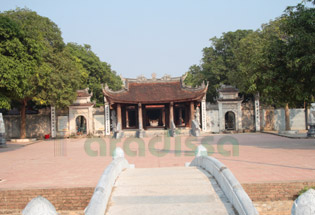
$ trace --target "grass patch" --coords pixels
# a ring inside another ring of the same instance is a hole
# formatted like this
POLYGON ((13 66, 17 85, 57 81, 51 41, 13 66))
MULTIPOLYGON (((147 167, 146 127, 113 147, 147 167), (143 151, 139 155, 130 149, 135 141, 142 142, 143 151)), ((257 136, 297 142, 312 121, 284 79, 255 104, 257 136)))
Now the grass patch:
POLYGON ((298 196, 299 196, 306 192, 310 189, 314 189, 315 191, 315 186, 311 186, 313 187, 305 187, 301 190, 299 192, 298 196))

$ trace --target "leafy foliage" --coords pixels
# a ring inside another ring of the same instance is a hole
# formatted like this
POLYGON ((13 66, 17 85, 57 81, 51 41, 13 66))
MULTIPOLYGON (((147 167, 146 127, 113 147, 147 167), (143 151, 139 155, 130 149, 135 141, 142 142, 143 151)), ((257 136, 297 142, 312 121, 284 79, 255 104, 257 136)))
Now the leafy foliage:
POLYGON ((308 0, 307 2, 312 2, 313 7, 307 7, 305 3, 301 3, 294 7, 288 7, 282 17, 284 21, 281 26, 281 30, 288 35, 287 42, 287 51, 286 58, 288 70, 292 79, 296 81, 292 84, 294 84, 295 90, 291 92, 293 101, 307 101, 309 102, 314 101, 315 87, 315 77, 314 73, 315 69, 315 12, 314 4, 315 6, 315 1, 308 0))
POLYGON ((289 84, 286 69, 286 64, 284 60, 286 50, 285 41, 282 39, 283 35, 279 30, 279 26, 282 20, 276 20, 266 25, 262 25, 262 29, 251 33, 240 41, 240 45, 236 52, 236 58, 238 62, 238 67, 239 69, 237 73, 230 74, 229 78, 231 83, 239 88, 241 92, 252 94, 260 93, 261 99, 265 104, 276 104, 281 105, 287 102, 288 96, 284 95, 285 89, 288 89, 289 84))
POLYGON ((101 61, 91 50, 89 45, 80 46, 72 43, 65 45, 60 30, 57 25, 47 18, 40 16, 35 12, 28 9, 22 9, 18 8, 15 10, 0 13, 0 108, 10 109, 12 103, 20 103, 21 109, 21 137, 25 137, 25 110, 28 102, 34 103, 41 106, 46 105, 52 105, 58 107, 65 107, 70 105, 76 97, 76 90, 88 87, 93 93, 93 97, 99 104, 103 103, 102 89, 101 84, 106 82, 112 89, 116 90, 120 88, 122 83, 120 79, 110 67, 107 63, 101 61))
POLYGON ((10 101, 12 98, 15 99, 20 100, 30 96, 33 91, 32 87, 27 84, 34 80, 35 74, 38 70, 36 62, 41 60, 39 53, 38 55, 39 50, 34 42, 25 38, 21 28, 18 23, 11 19, 6 17, 1 14, 0 19, 0 35, 1 39, 0 44, 0 66, 1 70, 0 75, 1 103, 2 107, 10 108, 10 101))
POLYGON ((314 189, 315 191, 315 186, 309 187, 305 186, 307 187, 305 187, 301 190, 299 192, 297 198, 301 195, 306 192, 310 189, 314 189))
POLYGON ((71 104, 76 97, 76 90, 80 87, 81 76, 79 64, 74 63, 70 54, 65 48, 65 45, 61 36, 61 32, 55 23, 44 17, 39 16, 36 12, 31 11, 27 9, 18 9, 12 11, 8 11, 0 14, 0 78, 0 108, 9 108, 12 101, 21 103, 21 138, 26 138, 25 125, 25 111, 28 101, 32 101, 40 105, 53 105, 59 107, 63 107, 71 104))
MULTIPOLYGON (((246 94, 253 94, 260 93, 262 102, 277 106, 283 106, 288 103, 291 106, 298 106, 304 102, 314 101, 315 85, 315 39, 315 7, 307 7, 305 1, 294 7, 288 7, 284 14, 280 18, 263 25, 261 29, 255 31, 247 30, 238 30, 234 32, 225 33, 219 38, 211 38, 212 46, 203 49, 203 57, 200 65, 194 65, 189 69, 186 83, 192 85, 196 85, 205 80, 209 81, 208 97, 211 102, 216 95, 216 89, 222 84, 230 84, 239 88, 241 93, 246 94)), ((314 5, 315 1, 307 0, 314 5)))
MULTIPOLYGON (((41 105, 54 105, 60 107, 68 106, 76 97, 75 91, 79 88, 80 70, 78 66, 72 62, 70 53, 65 50, 65 45, 61 36, 61 33, 57 26, 47 18, 39 16, 36 12, 31 11, 27 9, 18 9, 14 11, 9 11, 2 13, 0 17, 1 26, 0 33, 1 37, 0 50, 0 63, 1 71, 0 76, 1 78, 0 85, 2 101, 17 100, 15 101, 31 100, 41 105)), ((10 103, 1 106, 8 108, 10 103)))
POLYGON ((120 77, 116 75, 114 71, 112 71, 110 65, 105 62, 101 62, 99 58, 96 54, 92 52, 90 45, 86 45, 82 46, 74 43, 68 43, 66 49, 69 50, 75 61, 79 63, 85 71, 84 72, 84 76, 85 80, 83 80, 82 86, 88 86, 93 93, 92 99, 96 100, 97 104, 102 105, 104 100, 102 92, 102 84, 107 83, 110 88, 114 90, 118 90, 121 88, 122 84, 120 77))
POLYGON ((209 82, 209 85, 207 95, 207 100, 214 101, 217 94, 217 88, 222 84, 231 84, 228 78, 232 73, 236 73, 238 70, 238 63, 235 57, 235 51, 238 47, 241 39, 245 37, 253 31, 247 30, 239 30, 235 32, 224 33, 222 37, 218 38, 215 37, 211 39, 212 43, 212 47, 207 47, 203 49, 203 55, 202 62, 200 66, 195 65, 191 67, 188 73, 186 80, 186 84, 193 85, 198 85, 205 80, 209 82))

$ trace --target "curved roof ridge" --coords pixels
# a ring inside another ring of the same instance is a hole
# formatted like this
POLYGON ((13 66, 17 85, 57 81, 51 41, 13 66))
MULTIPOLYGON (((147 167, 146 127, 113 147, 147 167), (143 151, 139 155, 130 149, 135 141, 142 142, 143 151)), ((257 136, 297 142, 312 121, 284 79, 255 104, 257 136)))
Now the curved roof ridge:
POLYGON ((125 83, 124 88, 118 91, 113 91, 106 85, 103 91, 104 95, 109 102, 114 103, 167 103, 173 101, 175 102, 182 101, 202 100, 206 92, 209 84, 202 83, 201 86, 195 87, 186 86, 184 82, 185 76, 173 78, 169 76, 165 76, 160 79, 147 79, 143 76, 141 76, 136 79, 125 79, 125 83))

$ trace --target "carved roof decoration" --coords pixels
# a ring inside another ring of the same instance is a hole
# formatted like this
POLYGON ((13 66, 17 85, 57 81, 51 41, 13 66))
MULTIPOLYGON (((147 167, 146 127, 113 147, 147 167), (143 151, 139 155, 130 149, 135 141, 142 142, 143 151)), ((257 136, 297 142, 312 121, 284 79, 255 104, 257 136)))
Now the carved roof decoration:
POLYGON ((237 101, 242 101, 243 99, 244 98, 240 98, 238 94, 239 92, 239 91, 236 87, 228 85, 221 85, 221 86, 218 90, 219 94, 219 98, 217 98, 217 101, 224 101, 228 102, 237 101))
POLYGON ((95 104, 91 102, 87 103, 73 103, 71 106, 70 104, 71 107, 78 106, 85 107, 88 106, 86 107, 90 106, 94 106, 95 104))
POLYGON ((142 103, 147 104, 152 103, 156 104, 161 103, 177 102, 194 101, 201 101, 207 92, 208 84, 203 83, 200 87, 194 87, 186 86, 184 82, 185 76, 172 78, 170 75, 165 75, 161 78, 156 78, 156 74, 152 74, 152 79, 148 79, 144 76, 140 76, 135 79, 125 79, 125 84, 124 88, 118 91, 112 91, 106 84, 104 90, 103 88, 103 93, 107 101, 111 103, 127 103, 131 104, 142 103))
POLYGON ((91 97, 92 95, 92 93, 87 92, 90 90, 87 88, 82 90, 77 90, 77 97, 91 97))
POLYGON ((77 90, 77 97, 75 101, 70 105, 71 107, 78 106, 84 107, 85 106, 93 106, 94 104, 95 103, 91 102, 91 98, 93 94, 92 91, 90 94, 89 92, 89 88, 88 88, 81 90, 77 90))
POLYGON ((237 92, 238 94, 239 91, 236 87, 228 85, 221 85, 221 86, 218 90, 218 92, 231 92, 236 93, 237 92))

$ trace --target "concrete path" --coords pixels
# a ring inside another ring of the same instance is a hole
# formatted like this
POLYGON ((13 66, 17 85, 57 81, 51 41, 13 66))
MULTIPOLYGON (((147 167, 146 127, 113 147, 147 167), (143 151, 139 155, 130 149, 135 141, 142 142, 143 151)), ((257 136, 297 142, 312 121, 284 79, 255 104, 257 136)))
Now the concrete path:
POLYGON ((214 214, 218 215, 229 214, 235 214, 232 207, 216 182, 210 175, 194 167, 173 167, 171 168, 154 168, 132 169, 127 170, 121 173, 116 183, 108 206, 107 215, 118 215, 122 214, 126 215, 143 214, 145 215, 150 214, 178 214, 182 215, 191 214, 214 214))

